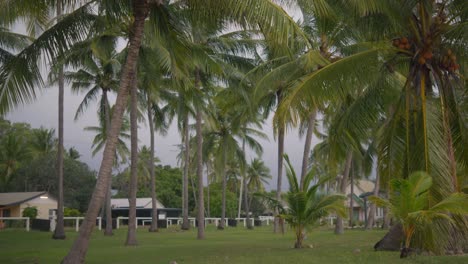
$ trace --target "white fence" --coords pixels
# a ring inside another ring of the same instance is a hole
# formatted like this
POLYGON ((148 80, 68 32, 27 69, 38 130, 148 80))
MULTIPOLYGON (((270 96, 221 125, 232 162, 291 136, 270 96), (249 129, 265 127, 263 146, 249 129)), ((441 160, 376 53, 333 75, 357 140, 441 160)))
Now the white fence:
POLYGON ((3 220, 26 220, 26 224, 25 225, 27 231, 30 231, 30 218, 28 217, 0 217, 0 221, 3 220))
MULTIPOLYGON (((80 224, 80 220, 84 220, 85 217, 64 217, 64 220, 76 220, 74 221, 75 231, 78 232, 79 230, 80 224)), ((56 225, 56 221, 57 217, 55 216, 51 217, 50 218, 50 231, 54 232, 56 225)), ((98 229, 101 230, 102 228, 102 218, 100 217, 95 218, 98 220, 98 229)))

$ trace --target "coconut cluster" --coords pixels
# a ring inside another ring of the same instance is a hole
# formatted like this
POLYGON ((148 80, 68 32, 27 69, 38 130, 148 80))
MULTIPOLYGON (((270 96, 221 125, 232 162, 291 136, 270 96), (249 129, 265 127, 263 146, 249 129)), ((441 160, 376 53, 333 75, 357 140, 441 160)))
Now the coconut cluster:
POLYGON ((398 48, 404 50, 409 50, 411 48, 411 44, 407 37, 402 37, 393 40, 393 46, 397 47, 398 48))
POLYGON ((457 58, 455 54, 453 53, 451 49, 448 49, 445 54, 442 58, 442 66, 447 70, 450 72, 454 72, 458 70, 460 66, 457 62, 457 58))

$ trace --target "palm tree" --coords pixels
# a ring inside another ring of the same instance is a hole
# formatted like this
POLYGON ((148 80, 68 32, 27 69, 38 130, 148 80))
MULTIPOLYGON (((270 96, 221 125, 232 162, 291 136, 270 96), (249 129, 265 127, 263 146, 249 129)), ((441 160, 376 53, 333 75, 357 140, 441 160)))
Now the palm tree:
POLYGON ((40 129, 33 130, 32 138, 29 144, 30 153, 33 158, 37 158, 44 155, 48 154, 56 150, 57 144, 55 136, 55 129, 46 129, 41 127, 40 129))
MULTIPOLYGON (((64 75, 67 81, 72 82, 72 91, 77 92, 85 90, 89 90, 80 104, 75 115, 75 121, 83 113, 92 101, 96 100, 99 92, 102 92, 100 102, 99 113, 106 122, 106 128, 110 129, 111 112, 108 97, 108 93, 116 89, 118 85, 117 75, 120 68, 120 63, 115 58, 114 46, 117 39, 107 36, 97 36, 96 38, 78 43, 69 51, 65 54, 63 64, 73 64, 75 68, 80 67, 79 71, 73 72, 66 72, 64 75)), ((105 209, 106 223, 104 235, 109 236, 113 235, 112 229, 111 202, 111 183, 106 196, 105 209)))
POLYGON ((290 187, 290 191, 285 194, 285 200, 287 207, 283 207, 281 200, 270 199, 274 206, 278 207, 281 213, 279 216, 287 222, 294 229, 296 238, 294 248, 302 248, 304 239, 306 234, 306 228, 317 224, 319 220, 332 212, 342 216, 346 215, 345 207, 343 203, 345 196, 334 194, 324 194, 321 189, 326 181, 331 178, 320 178, 316 184, 312 184, 314 178, 314 174, 309 172, 304 179, 304 190, 301 190, 296 174, 291 164, 287 155, 285 153, 285 158, 287 173, 286 173, 290 187))
POLYGON ((252 229, 253 227, 250 221, 250 211, 252 200, 252 195, 249 200, 249 195, 255 193, 264 192, 264 184, 268 183, 268 180, 272 179, 269 168, 265 165, 263 161, 257 158, 256 158, 248 165, 246 176, 244 180, 244 209, 246 214, 247 228, 252 229))
POLYGON ((2 139, 0 143, 1 144, 0 155, 0 188, 3 192, 8 190, 8 185, 13 178, 17 170, 21 165, 28 157, 28 153, 26 145, 23 139, 13 133, 10 133, 2 139))
POLYGON ((389 200, 387 200, 374 196, 369 199, 375 203, 383 207, 388 207, 393 217, 402 225, 405 239, 401 251, 401 259, 409 255, 411 246, 418 246, 428 250, 434 250, 441 247, 434 247, 434 244, 442 244, 447 243, 447 238, 438 235, 447 231, 441 230, 445 225, 440 225, 440 222, 447 222, 451 225, 456 225, 454 218, 460 215, 466 215, 468 212, 468 195, 463 193, 454 193, 436 204, 431 203, 429 192, 430 188, 434 188, 432 178, 427 174, 423 172, 415 172, 406 179, 393 179, 391 182, 391 190, 389 200), (413 238, 422 235, 425 239, 424 244, 420 245, 414 243, 413 238))

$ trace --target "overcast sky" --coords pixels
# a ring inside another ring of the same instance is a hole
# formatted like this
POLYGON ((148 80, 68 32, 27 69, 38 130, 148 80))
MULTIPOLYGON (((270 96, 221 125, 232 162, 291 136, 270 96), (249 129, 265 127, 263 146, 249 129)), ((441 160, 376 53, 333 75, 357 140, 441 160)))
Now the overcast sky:
MULTIPOLYGON (((99 169, 103 153, 99 153, 93 158, 91 148, 94 135, 92 132, 83 131, 86 126, 98 126, 97 109, 97 101, 82 115, 78 121, 74 121, 74 116, 77 108, 85 94, 73 94, 70 89, 70 86, 66 84, 65 89, 65 97, 64 130, 65 136, 64 143, 67 148, 74 146, 80 153, 82 161, 86 163, 93 169, 97 171, 99 169)), ((41 127, 58 129, 58 87, 52 86, 41 92, 34 103, 27 105, 19 106, 5 117, 14 122, 23 122, 30 123, 33 128, 37 128, 41 127)), ((165 137, 156 134, 156 146, 155 150, 156 154, 160 159, 162 164, 166 165, 177 166, 176 154, 178 150, 176 145, 180 143, 180 135, 174 122, 165 137)), ((276 188, 277 176, 277 144, 273 136, 271 116, 263 125, 263 132, 268 135, 269 140, 259 139, 264 149, 264 153, 262 158, 270 169, 273 177, 268 187, 272 188, 276 188)), ((293 129, 288 132, 285 138, 285 153, 289 154, 291 161, 298 172, 299 173, 301 167, 304 139, 300 139, 296 130, 293 129)), ((146 124, 140 124, 139 131, 139 145, 149 145, 149 130, 146 124)), ((249 151, 247 160, 255 159, 255 154, 249 151)), ((296 12, 287 11, 293 14, 295 19, 299 19, 300 15, 296 12)), ((283 180, 283 191, 287 185, 286 180, 283 180)), ((315 137, 312 142, 314 146, 317 142, 315 137)), ((22 31, 21 27, 16 27, 15 30, 22 31)), ((110 100, 115 100, 115 97, 111 97, 110 100)))

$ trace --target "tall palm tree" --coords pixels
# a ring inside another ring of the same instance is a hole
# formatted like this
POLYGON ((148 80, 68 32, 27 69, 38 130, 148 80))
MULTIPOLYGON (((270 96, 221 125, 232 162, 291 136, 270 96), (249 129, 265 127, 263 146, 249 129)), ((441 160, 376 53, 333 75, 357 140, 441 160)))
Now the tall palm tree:
MULTIPOLYGON (((72 91, 77 92, 88 90, 83 100, 80 104, 75 115, 75 121, 83 113, 92 101, 96 100, 100 91, 101 93, 99 113, 106 122, 106 128, 110 129, 111 112, 108 97, 109 92, 116 90, 118 83, 117 76, 120 69, 120 63, 115 57, 115 48, 116 38, 107 36, 97 36, 96 38, 77 43, 73 48, 65 54, 63 64, 73 64, 75 68, 80 68, 75 72, 66 72, 64 75, 67 81, 72 83, 72 91)), ((105 210, 106 224, 104 234, 108 236, 113 235, 112 229, 111 200, 111 183, 106 196, 105 210)))
POLYGON ((255 193, 264 192, 264 184, 268 183, 268 181, 273 177, 271 177, 269 168, 265 165, 263 161, 257 158, 253 159, 247 169, 246 177, 244 180, 244 209, 246 214, 247 228, 252 229, 253 227, 250 221, 250 210, 253 196, 252 195, 249 200, 249 195, 255 193))

